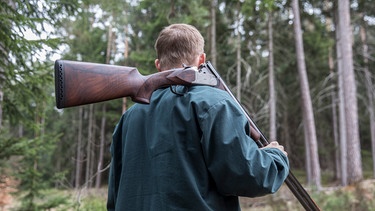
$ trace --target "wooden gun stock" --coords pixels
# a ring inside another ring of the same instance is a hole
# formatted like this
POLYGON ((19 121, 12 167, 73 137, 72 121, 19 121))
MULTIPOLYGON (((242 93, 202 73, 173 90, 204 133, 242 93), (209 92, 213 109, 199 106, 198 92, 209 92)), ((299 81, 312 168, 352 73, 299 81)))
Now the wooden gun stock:
POLYGON ((152 92, 161 87, 172 85, 181 85, 204 84, 216 86, 217 80, 213 81, 212 77, 201 81, 197 81, 197 69, 188 67, 175 69, 156 73, 145 76, 141 75, 137 69, 133 67, 118 66, 85 62, 58 60, 55 63, 55 78, 56 104, 57 108, 64 108, 100 102, 125 97, 131 97, 134 102, 143 103, 149 103, 152 92))

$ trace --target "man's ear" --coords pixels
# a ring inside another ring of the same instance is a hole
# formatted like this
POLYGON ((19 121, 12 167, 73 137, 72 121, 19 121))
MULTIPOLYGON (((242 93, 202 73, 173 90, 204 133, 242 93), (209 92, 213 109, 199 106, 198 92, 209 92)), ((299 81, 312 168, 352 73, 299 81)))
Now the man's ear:
POLYGON ((159 73, 160 71, 161 73, 160 63, 159 59, 155 59, 155 66, 159 73))
POLYGON ((206 55, 207 54, 203 53, 199 56, 199 65, 198 66, 204 63, 205 63, 206 59, 206 55))

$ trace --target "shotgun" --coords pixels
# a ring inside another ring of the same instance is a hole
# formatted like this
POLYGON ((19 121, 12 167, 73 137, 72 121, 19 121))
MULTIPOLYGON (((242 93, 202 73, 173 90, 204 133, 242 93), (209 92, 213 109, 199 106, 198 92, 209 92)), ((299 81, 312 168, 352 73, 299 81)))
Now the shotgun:
MULTIPOLYGON (((238 100, 232 93, 210 62, 203 63, 199 68, 193 67, 184 67, 160 72, 144 76, 135 67, 131 67, 64 60, 55 60, 55 93, 56 105, 58 109, 88 104, 126 97, 130 97, 134 102, 148 104, 152 95, 153 91, 159 88, 174 85, 184 85, 188 86, 199 85, 205 85, 212 86, 227 91, 239 106, 246 117, 250 125, 250 131, 252 139, 257 142, 258 147, 263 147, 269 144, 268 140, 252 119, 238 100)), ((320 209, 290 170, 285 183, 304 208, 309 211, 319 211, 320 209)))

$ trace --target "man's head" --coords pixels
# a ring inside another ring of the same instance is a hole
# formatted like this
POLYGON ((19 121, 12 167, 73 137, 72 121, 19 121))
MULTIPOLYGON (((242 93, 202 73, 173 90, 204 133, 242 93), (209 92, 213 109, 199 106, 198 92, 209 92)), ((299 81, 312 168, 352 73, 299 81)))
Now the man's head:
POLYGON ((198 30, 194 27, 190 25, 184 24, 172 24, 161 31, 157 40, 155 44, 155 49, 157 53, 157 58, 155 61, 156 68, 160 71, 167 70, 175 68, 181 68, 184 64, 186 65, 197 66, 205 62, 204 45, 204 39, 198 30))

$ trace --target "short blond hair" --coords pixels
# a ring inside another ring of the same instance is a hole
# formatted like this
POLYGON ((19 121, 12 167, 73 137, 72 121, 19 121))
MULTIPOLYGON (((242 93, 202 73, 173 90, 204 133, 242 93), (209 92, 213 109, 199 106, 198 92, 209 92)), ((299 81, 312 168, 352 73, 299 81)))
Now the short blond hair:
POLYGON ((192 25, 184 24, 172 24, 163 29, 160 33, 157 39, 155 44, 155 48, 160 64, 160 68, 164 70, 170 69, 178 67, 182 67, 183 64, 188 65, 193 64, 194 60, 201 54, 204 53, 204 39, 200 32, 192 25))

